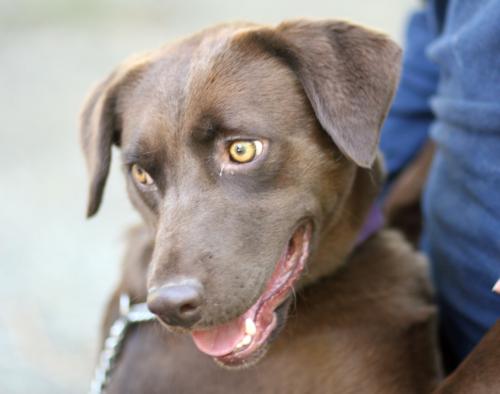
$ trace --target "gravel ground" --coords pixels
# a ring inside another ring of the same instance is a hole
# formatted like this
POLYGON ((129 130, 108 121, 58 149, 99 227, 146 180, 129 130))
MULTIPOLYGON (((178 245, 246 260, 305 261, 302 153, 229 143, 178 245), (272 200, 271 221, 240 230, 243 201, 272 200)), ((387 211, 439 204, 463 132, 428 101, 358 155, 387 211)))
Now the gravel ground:
POLYGON ((100 316, 106 297, 116 280, 122 246, 121 237, 126 226, 138 220, 126 199, 118 165, 115 161, 100 214, 89 222, 85 222, 86 173, 78 145, 77 118, 81 103, 90 86, 131 53, 155 47, 168 40, 224 20, 244 19, 270 23, 298 16, 347 18, 385 31, 398 40, 405 15, 417 0, 384 0, 369 2, 359 0, 301 1, 279 0, 270 1, 258 0, 242 3, 233 0, 201 1, 171 1, 65 0, 0 0, 0 269, 0 298, 2 305, 0 316, 0 393, 82 393, 86 391, 93 363, 100 316))

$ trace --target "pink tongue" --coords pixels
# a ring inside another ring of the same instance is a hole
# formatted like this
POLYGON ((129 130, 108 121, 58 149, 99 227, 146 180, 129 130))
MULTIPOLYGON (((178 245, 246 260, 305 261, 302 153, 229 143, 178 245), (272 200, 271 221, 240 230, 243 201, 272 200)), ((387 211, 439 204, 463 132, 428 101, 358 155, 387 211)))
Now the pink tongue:
POLYGON ((211 356, 216 357, 228 354, 232 352, 238 343, 244 336, 244 325, 241 317, 225 324, 209 330, 193 331, 192 333, 192 337, 199 350, 211 356))
MULTIPOLYGON (((217 357, 229 354, 235 350, 237 344, 242 340, 245 335, 244 328, 245 319, 255 315, 256 308, 260 305, 260 301, 267 298, 268 294, 272 293, 273 290, 277 288, 285 281, 284 276, 288 269, 281 263, 285 257, 282 257, 276 269, 268 283, 264 292, 256 303, 244 314, 238 318, 223 325, 207 330, 193 331, 191 335, 195 343, 199 350, 213 357, 217 357)), ((264 308, 260 313, 261 322, 268 322, 264 324, 271 324, 273 317, 273 310, 264 308)))

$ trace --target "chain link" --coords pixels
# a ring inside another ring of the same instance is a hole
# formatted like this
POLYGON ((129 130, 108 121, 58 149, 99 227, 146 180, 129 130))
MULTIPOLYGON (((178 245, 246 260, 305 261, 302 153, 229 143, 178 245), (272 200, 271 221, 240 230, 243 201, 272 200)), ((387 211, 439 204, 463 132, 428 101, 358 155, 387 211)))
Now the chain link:
POLYGON ((155 316, 148 310, 146 303, 130 305, 130 300, 127 294, 120 295, 120 316, 112 325, 101 352, 98 361, 90 388, 89 394, 104 394, 106 387, 123 345, 127 330, 132 324, 155 320, 155 316))

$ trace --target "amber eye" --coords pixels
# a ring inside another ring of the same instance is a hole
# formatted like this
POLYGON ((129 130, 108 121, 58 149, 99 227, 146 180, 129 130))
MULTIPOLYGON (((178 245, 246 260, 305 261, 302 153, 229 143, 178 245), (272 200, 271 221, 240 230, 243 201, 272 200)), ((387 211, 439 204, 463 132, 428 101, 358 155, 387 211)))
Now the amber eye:
POLYGON ((257 140, 252 141, 244 140, 238 140, 232 142, 229 147, 229 155, 231 160, 238 163, 247 163, 253 160, 254 158, 262 153, 262 142, 257 140))
POLYGON ((153 179, 152 178, 143 168, 136 164, 133 164, 132 169, 131 168, 132 175, 135 181, 143 185, 150 185, 154 183, 153 179))

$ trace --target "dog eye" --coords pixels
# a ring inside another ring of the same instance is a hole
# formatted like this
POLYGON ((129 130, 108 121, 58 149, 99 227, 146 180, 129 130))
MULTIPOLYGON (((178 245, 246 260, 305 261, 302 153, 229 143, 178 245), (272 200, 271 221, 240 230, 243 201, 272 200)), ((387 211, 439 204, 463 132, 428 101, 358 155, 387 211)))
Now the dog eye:
POLYGON ((238 163, 247 163, 253 160, 254 158, 262 153, 262 142, 257 140, 252 141, 242 140, 238 140, 232 142, 229 146, 229 155, 231 160, 238 163))
POLYGON ((150 185, 154 183, 153 179, 152 178, 143 168, 136 164, 133 164, 132 169, 131 168, 132 175, 135 181, 143 185, 150 185))

